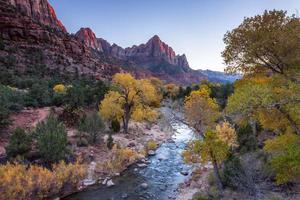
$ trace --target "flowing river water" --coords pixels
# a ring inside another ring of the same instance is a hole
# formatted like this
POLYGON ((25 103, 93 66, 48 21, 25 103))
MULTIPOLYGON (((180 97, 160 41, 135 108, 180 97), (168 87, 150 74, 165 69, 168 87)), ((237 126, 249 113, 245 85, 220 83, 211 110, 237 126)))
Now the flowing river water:
POLYGON ((90 187, 86 190, 72 195, 64 199, 67 200, 120 200, 124 199, 133 200, 159 200, 176 199, 176 192, 180 183, 182 183, 188 178, 185 173, 191 173, 192 167, 184 163, 181 155, 187 144, 194 136, 192 129, 191 129, 179 120, 172 117, 168 108, 163 108, 162 111, 169 120, 169 121, 174 133, 171 139, 162 144, 156 151, 156 155, 149 157, 149 164, 144 168, 140 168, 136 163, 130 167, 119 176, 113 179, 115 185, 111 187, 101 186, 97 185, 90 187))

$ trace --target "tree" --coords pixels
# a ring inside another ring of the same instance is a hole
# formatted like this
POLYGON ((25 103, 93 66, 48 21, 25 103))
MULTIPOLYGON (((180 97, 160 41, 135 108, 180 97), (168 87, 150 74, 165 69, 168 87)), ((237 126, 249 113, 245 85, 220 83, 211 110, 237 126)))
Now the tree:
POLYGON ((95 143, 97 142, 98 137, 100 133, 104 128, 104 124, 99 114, 100 113, 92 112, 94 113, 90 114, 84 118, 82 120, 79 125, 79 131, 85 132, 88 133, 89 137, 89 141, 94 144, 95 143))
POLYGON ((222 54, 225 62, 228 66, 226 71, 234 73, 239 72, 246 74, 257 72, 272 72, 276 74, 287 74, 287 71, 292 71, 298 67, 300 63, 300 20, 295 16, 287 16, 287 12, 273 10, 271 11, 266 11, 261 15, 256 15, 255 17, 245 18, 241 25, 230 32, 227 32, 224 38, 224 42, 226 47, 222 54))
POLYGON ((53 87, 53 91, 56 93, 65 93, 67 89, 65 86, 66 85, 60 84, 58 84, 53 87))
POLYGON ((288 133, 267 141, 266 142, 264 149, 272 155, 271 166, 276 173, 276 180, 277 184, 282 184, 290 182, 294 182, 299 181, 300 177, 300 136, 298 135, 288 133))
POLYGON ((53 115, 54 114, 50 114, 47 118, 45 122, 41 122, 37 124, 35 132, 35 134, 37 138, 37 145, 38 151, 44 161, 49 164, 57 162, 61 160, 62 159, 64 159, 67 152, 67 133, 63 124, 58 121, 53 115))
POLYGON ((187 151, 184 152, 183 155, 186 161, 197 162, 206 162, 210 161, 213 163, 215 178, 216 176, 218 189, 221 191, 223 188, 220 175, 219 168, 221 164, 227 157, 229 153, 230 148, 236 146, 236 135, 234 130, 227 121, 222 124, 217 126, 216 130, 212 130, 215 128, 216 122, 220 115, 218 106, 215 100, 210 97, 210 91, 208 86, 202 86, 199 90, 191 92, 191 93, 185 100, 184 105, 185 115, 188 122, 199 134, 201 134, 203 140, 196 140, 191 142, 187 151))
POLYGON ((29 91, 27 95, 27 106, 36 106, 34 107, 43 106, 48 106, 51 102, 50 96, 51 92, 47 82, 45 82, 41 81, 43 82, 33 84, 29 91))
POLYGON ((187 150, 183 152, 183 156, 186 162, 199 163, 199 162, 203 163, 207 163, 209 161, 213 162, 214 174, 216 178, 218 188, 221 192, 223 189, 223 185, 222 183, 219 169, 224 160, 228 157, 229 153, 230 146, 224 141, 219 137, 217 132, 212 130, 207 129, 204 135, 204 139, 202 140, 195 140, 190 143, 187 150))
POLYGON ((226 121, 219 124, 216 126, 216 130, 218 134, 218 136, 221 140, 227 144, 232 147, 238 147, 237 140, 237 135, 235 130, 231 125, 229 122, 226 121))
POLYGON ((299 113, 300 115, 300 85, 292 81, 287 80, 281 76, 276 76, 268 77, 257 75, 250 78, 245 78, 242 80, 237 82, 235 86, 235 93, 229 97, 228 104, 226 109, 227 113, 236 115, 240 121, 246 122, 248 119, 253 128, 253 133, 257 136, 256 123, 258 120, 264 126, 262 127, 281 132, 293 132, 300 134, 299 126, 300 122, 299 113))
POLYGON ((177 85, 173 84, 170 83, 170 84, 165 85, 166 94, 165 95, 170 98, 173 99, 175 99, 178 94, 179 90, 179 87, 177 85))
POLYGON ((110 121, 116 119, 123 122, 124 133, 128 133, 128 126, 130 119, 137 121, 147 120, 151 121, 155 119, 157 114, 156 113, 151 105, 156 105, 160 100, 158 96, 155 88, 149 80, 144 79, 138 80, 134 78, 129 74, 124 74, 120 73, 113 76, 113 82, 117 87, 117 91, 111 91, 107 94, 106 94, 104 99, 100 105, 100 113, 105 119, 110 121))
POLYGON ((208 87, 203 87, 199 89, 199 90, 191 92, 189 96, 185 98, 184 105, 184 110, 186 118, 189 124, 200 134, 201 134, 208 128, 214 128, 216 123, 216 121, 219 117, 220 115, 218 106, 215 100, 211 98, 210 97, 210 91, 208 87))
POLYGON ((11 137, 10 138, 8 146, 6 147, 6 151, 9 158, 13 158, 17 156, 21 156, 23 157, 31 150, 31 146, 32 140, 30 136, 22 129, 18 127, 18 128, 15 129, 11 137))

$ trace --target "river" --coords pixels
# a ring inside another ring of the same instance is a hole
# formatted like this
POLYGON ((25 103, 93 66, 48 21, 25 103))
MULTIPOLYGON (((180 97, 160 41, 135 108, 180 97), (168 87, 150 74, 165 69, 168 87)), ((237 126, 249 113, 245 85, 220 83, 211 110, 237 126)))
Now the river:
POLYGON ((187 144, 194 136, 193 132, 190 128, 180 121, 171 116, 169 108, 163 108, 162 112, 169 121, 174 133, 171 139, 161 145, 156 151, 156 155, 149 157, 149 164, 144 168, 139 168, 137 164, 133 165, 125 171, 120 176, 113 179, 115 186, 110 187, 95 185, 81 192, 77 193, 65 198, 67 200, 119 200, 123 199, 134 200, 159 200, 176 199, 176 192, 180 183, 182 183, 189 177, 181 174, 184 172, 191 173, 192 167, 184 163, 181 155, 187 144))

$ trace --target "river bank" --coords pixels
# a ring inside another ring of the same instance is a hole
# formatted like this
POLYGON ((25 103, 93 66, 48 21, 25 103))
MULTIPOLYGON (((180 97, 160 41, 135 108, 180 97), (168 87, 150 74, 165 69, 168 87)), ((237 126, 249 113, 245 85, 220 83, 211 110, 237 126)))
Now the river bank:
POLYGON ((121 176, 112 177, 112 181, 115 185, 110 187, 100 184, 91 186, 80 192, 69 196, 64 199, 69 200, 74 200, 87 199, 91 200, 96 199, 133 199, 131 200, 142 199, 160 200, 167 199, 176 199, 176 195, 181 184, 188 180, 192 171, 192 166, 185 164, 181 155, 187 144, 194 136, 193 131, 184 124, 178 121, 173 120, 171 110, 168 108, 162 108, 161 110, 165 117, 170 120, 170 124, 172 127, 171 135, 165 134, 171 136, 170 138, 165 137, 166 141, 161 144, 155 152, 155 154, 145 159, 146 163, 142 159, 131 165, 124 171, 119 175, 121 176))
MULTIPOLYGON (((170 139, 173 133, 169 121, 166 117, 168 111, 160 108, 160 114, 157 122, 149 124, 150 123, 142 123, 132 122, 129 126, 129 134, 118 133, 112 135, 114 143, 119 149, 129 149, 137 153, 137 158, 127 162, 120 168, 112 171, 106 168, 103 164, 109 162, 114 155, 114 151, 107 148, 106 143, 108 136, 106 133, 103 137, 103 142, 97 145, 85 147, 78 147, 74 146, 73 150, 76 157, 80 157, 84 159, 86 164, 87 164, 88 174, 87 178, 79 185, 76 191, 64 191, 60 196, 60 198, 64 198, 74 193, 77 193, 93 186, 102 185, 106 187, 110 187, 116 184, 113 180, 120 176, 125 171, 134 164, 139 163, 137 167, 143 168, 149 164, 148 155, 149 153, 153 156, 155 151, 147 151, 147 146, 150 141, 158 147, 165 142, 170 139)), ((68 133, 69 139, 74 145, 76 138, 75 130, 69 130, 68 133)))

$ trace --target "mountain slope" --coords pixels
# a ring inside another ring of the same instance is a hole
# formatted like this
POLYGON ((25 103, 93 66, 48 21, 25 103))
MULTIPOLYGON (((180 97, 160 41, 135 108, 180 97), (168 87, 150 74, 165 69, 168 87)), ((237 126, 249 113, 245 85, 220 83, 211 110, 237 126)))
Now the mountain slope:
POLYGON ((111 44, 102 38, 97 38, 91 29, 87 28, 82 28, 74 35, 70 35, 66 30, 64 26, 57 18, 54 10, 47 0, 0 0, 0 69, 2 72, 13 71, 20 73, 24 73, 34 68, 38 70, 54 73, 72 74, 79 75, 92 76, 98 79, 111 79, 112 75, 118 72, 129 72, 139 78, 144 77, 154 76, 166 81, 184 85, 195 83, 208 78, 202 72, 190 69, 186 55, 176 55, 175 51, 165 43, 156 35, 144 44, 137 45, 123 49, 123 48, 115 44, 111 44))
POLYGON ((201 73, 205 75, 208 79, 209 80, 213 82, 227 83, 231 83, 241 78, 241 76, 239 75, 230 75, 226 74, 223 72, 208 70, 197 70, 201 73))

